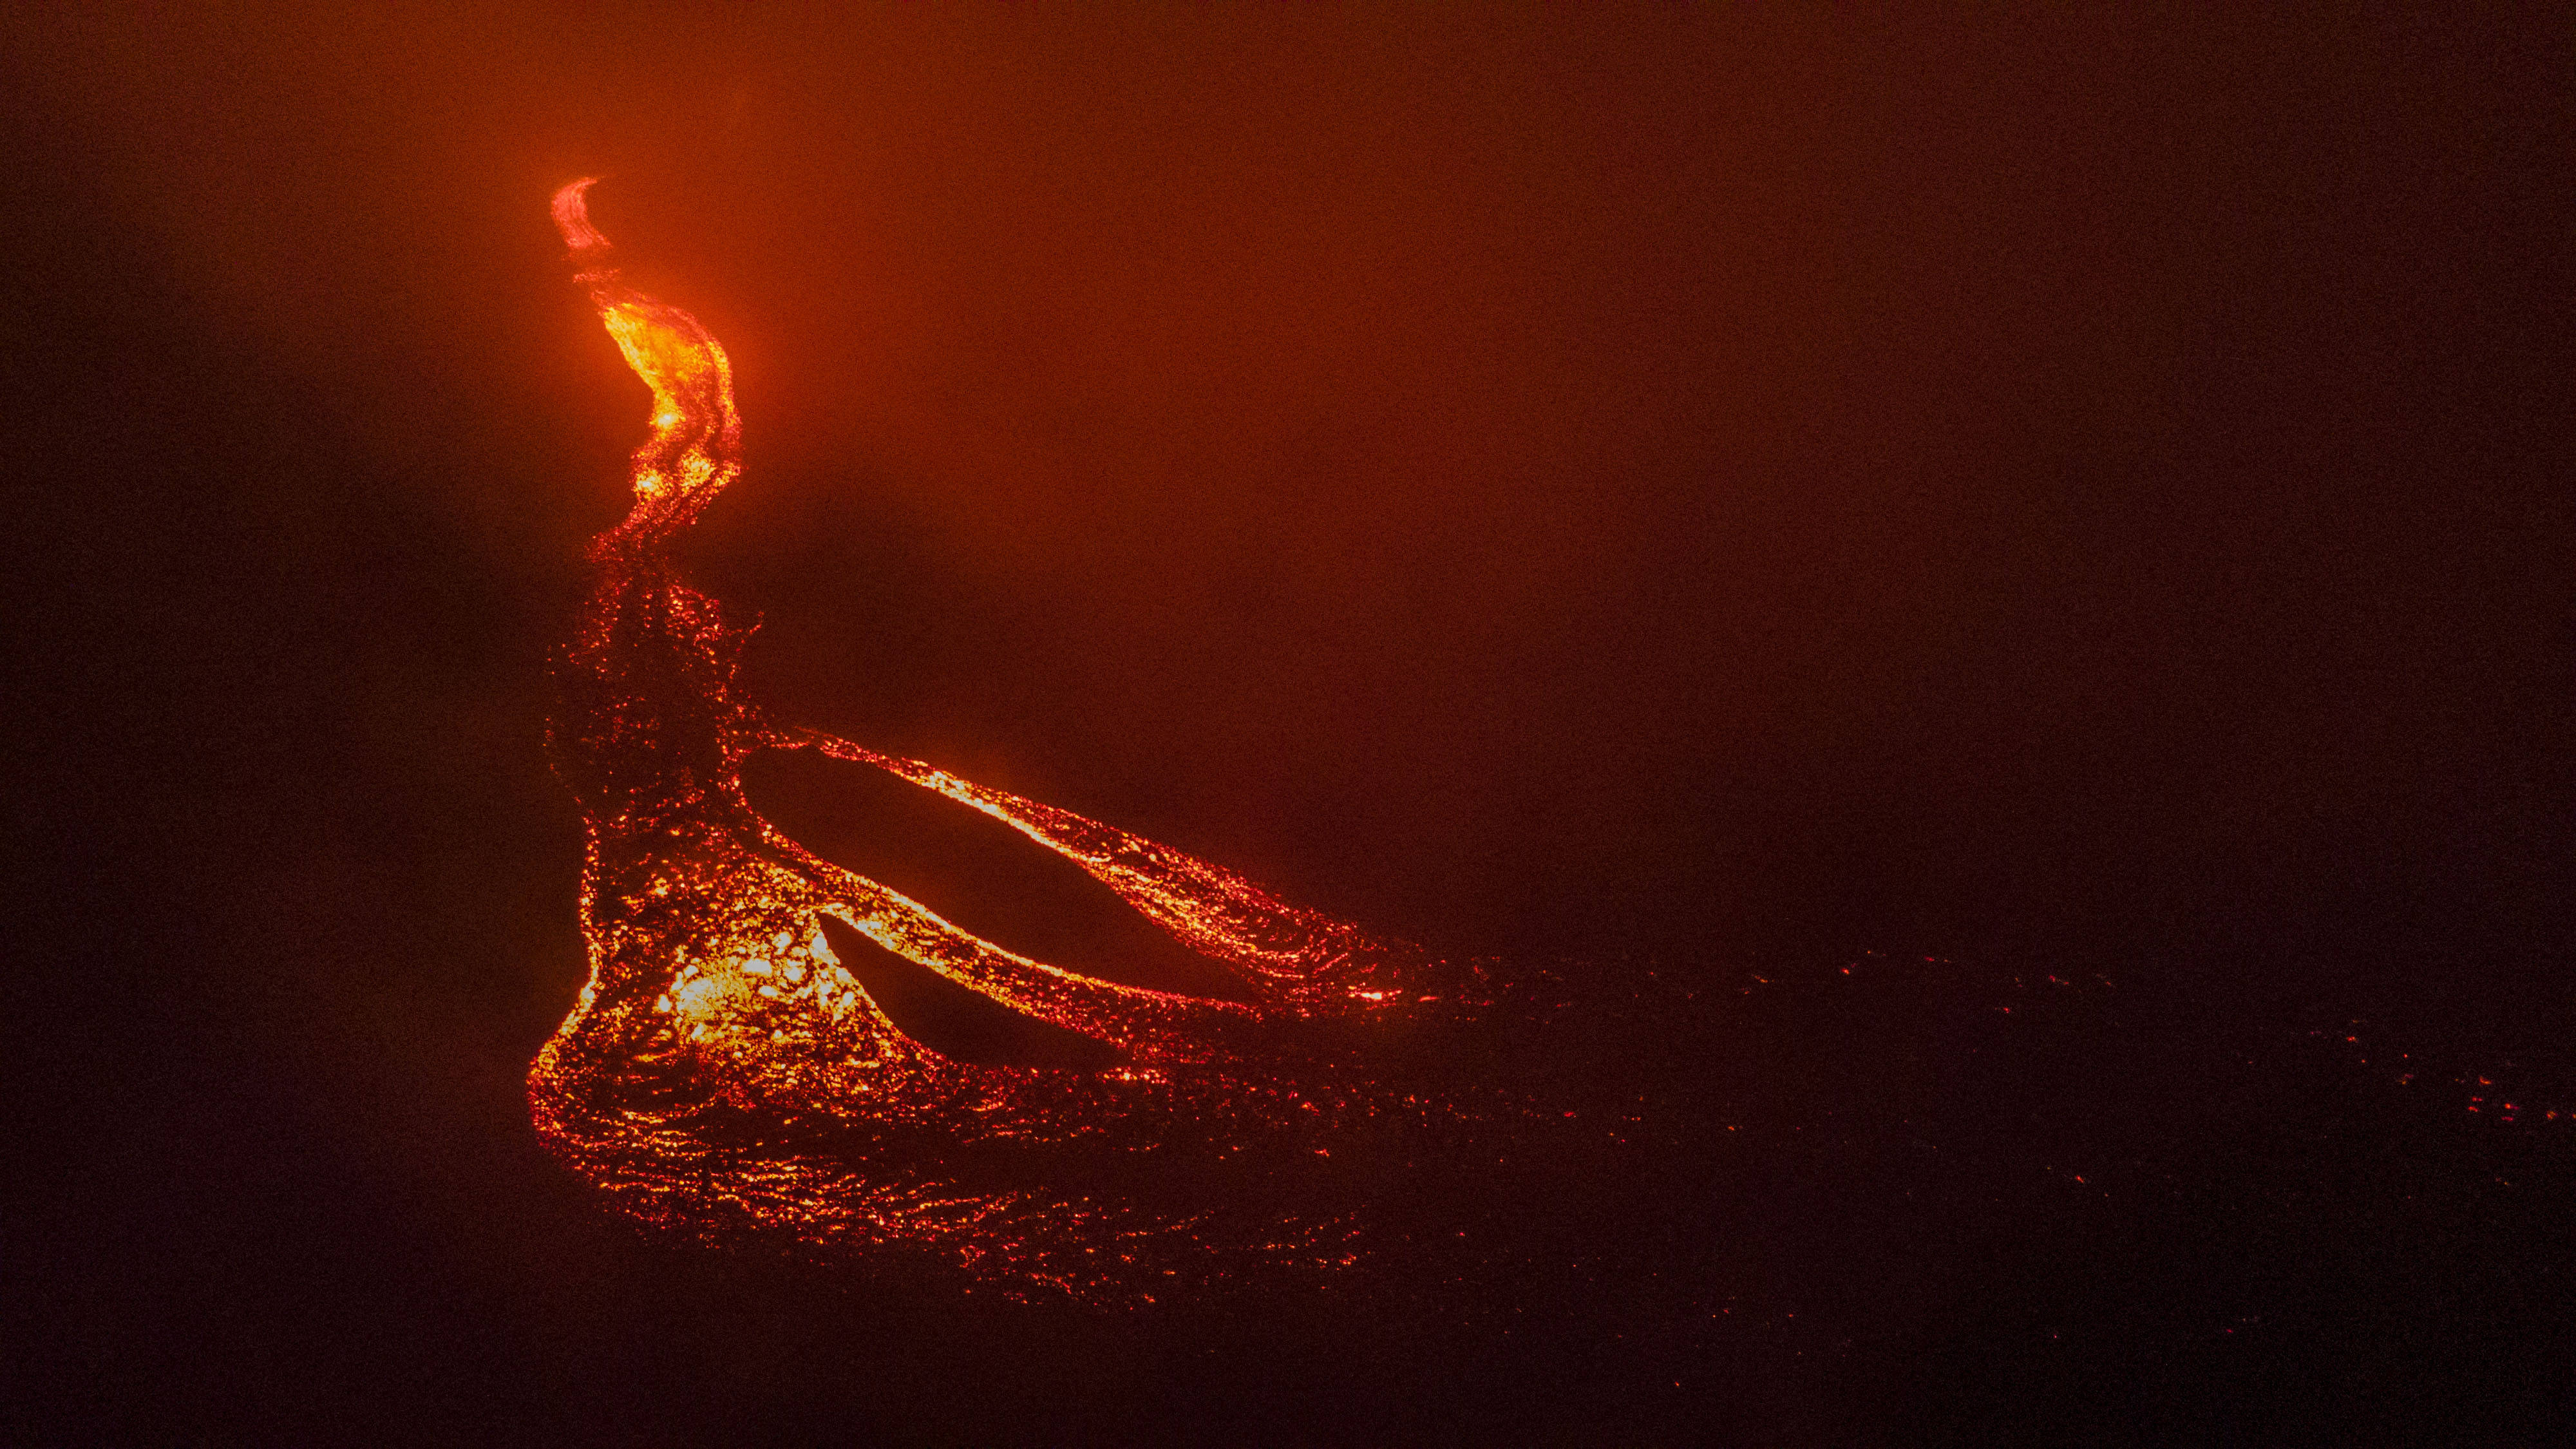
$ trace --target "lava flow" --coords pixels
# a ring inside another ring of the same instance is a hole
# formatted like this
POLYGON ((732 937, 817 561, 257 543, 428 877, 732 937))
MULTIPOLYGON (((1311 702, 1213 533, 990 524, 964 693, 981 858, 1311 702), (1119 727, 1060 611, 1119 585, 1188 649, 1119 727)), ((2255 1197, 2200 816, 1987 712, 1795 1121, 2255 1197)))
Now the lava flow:
POLYGON ((580 913, 591 975, 528 1078, 534 1122, 550 1150, 636 1219, 706 1239, 763 1235, 808 1245, 919 1249, 987 1276, 1073 1286, 1243 1261, 1346 1262, 1352 1212, 1280 1195, 1290 1170, 1463 1118, 1427 1094, 1385 1087, 1369 1063, 1394 1034, 1461 1013, 1471 992, 1422 953, 1281 900, 1236 874, 1121 830, 826 735, 777 723, 737 692, 736 666, 750 629, 681 580, 664 549, 740 471, 739 426, 725 351, 692 315, 625 286, 586 211, 587 178, 557 192, 552 213, 602 321, 654 398, 650 435, 632 457, 633 509, 589 546, 592 585, 557 669, 561 697, 549 744, 588 829, 580 913), (1246 999, 1216 999, 1132 987, 1056 968, 970 934, 900 893, 815 856, 753 811, 741 778, 754 753, 797 748, 882 771, 998 820, 1069 860, 1182 944, 1240 977, 1246 999), (1115 1062, 1093 1071, 970 1063, 937 1053, 898 1027, 851 970, 851 951, 888 951, 1014 1011, 1114 1048, 1115 1062))

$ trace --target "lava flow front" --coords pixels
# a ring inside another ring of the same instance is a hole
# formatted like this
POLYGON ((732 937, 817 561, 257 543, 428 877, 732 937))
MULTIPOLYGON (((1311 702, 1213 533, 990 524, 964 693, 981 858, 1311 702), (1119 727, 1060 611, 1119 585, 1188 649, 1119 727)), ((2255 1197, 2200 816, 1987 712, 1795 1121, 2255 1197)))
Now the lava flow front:
POLYGON ((1339 1147, 1458 1118, 1454 1110, 1377 1084, 1364 1064, 1394 1031, 1458 1011, 1463 993, 1428 981, 1438 964, 1272 895, 1232 872, 1097 822, 770 718, 736 691, 736 666, 749 629, 679 578, 665 547, 739 472, 739 424, 725 352, 694 316, 624 286, 586 212, 587 178, 557 193, 552 211, 598 314, 653 398, 650 436, 632 457, 633 509, 589 547, 592 582, 575 635, 560 657, 551 751, 588 827, 581 913, 591 976, 529 1075, 533 1119, 549 1149, 635 1218, 698 1236, 767 1235, 805 1244, 919 1248, 983 1274, 1073 1287, 1246 1260, 1330 1263, 1346 1258, 1349 1217, 1291 1206, 1274 1191, 1284 1163, 1317 1164, 1339 1147), (768 750, 806 749, 891 775, 996 819, 1071 861, 1175 939, 1241 978, 1248 999, 1216 999, 1129 987, 1047 965, 965 932, 909 898, 809 853, 750 808, 741 780, 745 760, 768 750), (939 974, 1006 1008, 1106 1044, 1116 1063, 1091 1071, 967 1063, 929 1049, 882 1011, 844 956, 878 949, 939 974))

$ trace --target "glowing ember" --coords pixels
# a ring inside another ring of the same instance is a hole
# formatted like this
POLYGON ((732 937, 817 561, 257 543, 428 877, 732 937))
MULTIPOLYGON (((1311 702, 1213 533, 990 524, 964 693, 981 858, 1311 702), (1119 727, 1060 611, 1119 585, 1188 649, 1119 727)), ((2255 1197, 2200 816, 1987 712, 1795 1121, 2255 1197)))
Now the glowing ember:
POLYGON ((777 725, 735 692, 735 666, 748 630, 679 579, 663 548, 739 471, 739 425, 725 352, 693 316, 624 286, 585 210, 586 178, 557 193, 552 211, 603 322, 654 397, 650 436, 632 455, 633 510, 589 547, 594 583, 557 671, 563 698, 550 734, 557 770, 579 800, 589 837, 581 909, 591 977, 529 1074, 533 1119, 550 1149, 641 1220, 703 1234, 768 1229, 809 1243, 916 1244, 991 1274, 1078 1287, 1132 1273, 1173 1274, 1175 1258, 1341 1261, 1345 1225, 1264 1202, 1254 1177, 1216 1181, 1191 1200, 1172 1174, 1122 1175, 1102 1163, 1314 1162, 1342 1141, 1450 1116, 1421 1096, 1377 1089, 1354 1064, 1403 1021, 1456 1010, 1459 992, 1425 985, 1436 963, 1272 895, 1236 874, 1109 826, 824 735, 777 725), (1074 863, 1174 938, 1241 977, 1251 1000, 1219 1000, 1130 987, 1058 969, 966 933, 905 896, 808 853, 749 807, 740 771, 758 750, 803 748, 880 770, 995 818, 1074 863), (882 948, 1017 1012, 1116 1048, 1118 1063, 1097 1072, 972 1064, 940 1055, 898 1028, 833 948, 825 922, 854 928, 843 948, 882 948))

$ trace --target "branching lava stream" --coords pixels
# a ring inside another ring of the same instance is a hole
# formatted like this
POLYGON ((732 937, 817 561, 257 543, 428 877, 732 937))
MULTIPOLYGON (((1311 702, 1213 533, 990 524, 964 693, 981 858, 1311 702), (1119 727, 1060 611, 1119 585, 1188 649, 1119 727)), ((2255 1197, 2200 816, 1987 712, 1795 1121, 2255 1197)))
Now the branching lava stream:
POLYGON ((1358 1227, 1349 1211, 1292 1207, 1275 1185, 1328 1163, 1335 1150, 1453 1130, 1467 1115, 1429 1093, 1387 1086, 1369 1066, 1383 1042, 1471 1009, 1475 975, 1279 899, 1232 872, 1103 824, 770 718, 736 691, 736 665, 750 630, 679 578, 664 549, 739 472, 739 424, 725 351, 692 315, 625 286, 586 210, 587 178, 556 194, 552 213, 604 324, 652 395, 651 435, 632 457, 633 509, 589 547, 592 580, 574 638, 561 654, 550 749, 588 827, 581 913, 591 976, 528 1078, 534 1121, 548 1148, 633 1218, 696 1237, 766 1236, 808 1246, 920 1251, 1005 1284, 1113 1294, 1256 1263, 1325 1268, 1351 1260, 1358 1227), (767 749, 809 750, 891 775, 996 819, 1071 861, 1173 938, 1242 978, 1248 1000, 1218 1000, 1127 986, 1058 969, 967 933, 907 897, 812 854, 752 810, 741 783, 745 760, 767 749), (902 1031, 853 974, 844 953, 881 949, 1012 1010, 1115 1048, 1116 1063, 1096 1071, 969 1063, 941 1055, 902 1031))

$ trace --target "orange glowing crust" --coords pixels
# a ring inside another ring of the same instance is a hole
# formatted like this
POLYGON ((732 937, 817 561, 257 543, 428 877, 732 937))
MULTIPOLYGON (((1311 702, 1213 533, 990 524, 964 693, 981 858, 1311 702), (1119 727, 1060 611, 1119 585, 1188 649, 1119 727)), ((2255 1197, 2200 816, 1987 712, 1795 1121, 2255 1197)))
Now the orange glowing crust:
POLYGON ((1064 1286, 1152 1258, 1140 1244, 1345 1262, 1341 1229, 1248 1210, 1227 1242, 1214 1214, 1178 1218, 1121 1201, 1086 1200, 1031 1181, 967 1185, 948 1156, 977 1143, 1086 1144, 1138 1153, 1190 1147, 1218 1159, 1269 1143, 1313 1154, 1338 1126, 1388 1115, 1435 1118, 1453 1109, 1379 1091, 1347 1061, 1296 1043, 1299 1024, 1336 1019, 1384 1022, 1459 1008, 1459 991, 1425 989, 1439 963, 1327 916, 1290 905, 1234 873, 1107 825, 818 733, 778 727, 734 691, 735 664, 748 632, 678 578, 661 546, 739 472, 740 429, 725 352, 694 316, 625 287, 586 213, 587 178, 557 192, 552 211, 602 321, 654 398, 650 436, 632 457, 633 509, 589 548, 595 580, 557 672, 564 696, 549 743, 588 827, 581 918, 591 976, 529 1074, 533 1118, 548 1147, 639 1219, 689 1231, 758 1226, 816 1243, 915 1243, 994 1274, 1064 1286), (1079 866, 1184 945, 1226 966, 1250 988, 1250 1001, 1214 1000, 1130 987, 1058 969, 972 935, 897 892, 811 855, 751 810, 740 782, 743 761, 771 749, 805 748, 882 770, 1000 820, 1079 866), (822 930, 827 918, 1006 1007, 1119 1049, 1119 1065, 1095 1072, 976 1065, 947 1058, 905 1034, 842 963, 822 930))

